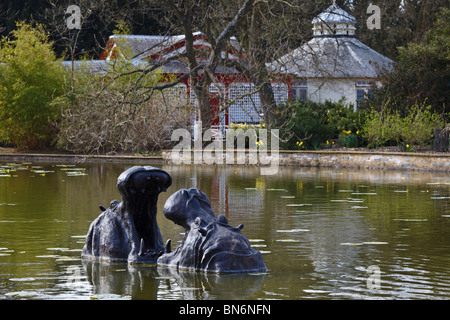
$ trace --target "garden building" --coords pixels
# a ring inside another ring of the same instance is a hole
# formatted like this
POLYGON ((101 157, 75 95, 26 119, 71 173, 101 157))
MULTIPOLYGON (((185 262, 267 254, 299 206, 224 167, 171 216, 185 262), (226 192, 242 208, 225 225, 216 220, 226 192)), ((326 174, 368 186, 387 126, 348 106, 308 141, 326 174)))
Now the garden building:
MULTIPOLYGON (((330 7, 313 19, 312 24, 313 36, 311 40, 298 48, 267 65, 272 74, 283 75, 282 80, 272 84, 276 102, 281 103, 290 98, 294 100, 300 99, 321 102, 328 100, 335 102, 345 99, 345 103, 357 109, 360 101, 370 94, 375 87, 380 85, 379 80, 383 72, 392 70, 392 60, 373 50, 355 38, 356 19, 334 3, 330 7)), ((216 81, 210 88, 210 99, 213 117, 212 124, 223 130, 229 123, 259 123, 263 117, 256 86, 233 67, 218 66, 215 73, 216 81), (218 115, 219 92, 224 93, 225 98, 232 103, 226 111, 218 115)), ((163 63, 161 69, 163 73, 179 79, 188 74, 189 70, 187 63, 180 55, 186 51, 185 35, 171 36, 112 35, 109 40, 107 47, 100 59, 105 62, 112 59, 128 58, 135 62, 163 63)), ((211 47, 206 36, 201 31, 193 34, 197 60, 207 59, 211 47)), ((232 38, 231 45, 222 53, 229 59, 246 59, 237 41, 232 38)), ((195 97, 190 87, 189 77, 185 77, 174 89, 183 94, 195 105, 195 97)))
POLYGON ((356 19, 334 3, 312 21, 313 27, 313 38, 305 44, 273 62, 271 67, 282 73, 294 75, 296 79, 292 85, 291 92, 291 99, 306 99, 317 102, 324 102, 328 100, 335 102, 345 99, 345 103, 358 108, 358 103, 371 93, 375 87, 380 85, 379 80, 383 72, 390 71, 392 67, 393 61, 367 46, 355 38, 355 29, 356 19))
MULTIPOLYGON (((249 79, 233 68, 219 65, 215 70, 216 84, 210 85, 210 101, 212 112, 212 126, 223 129, 231 123, 260 123, 262 115, 257 88, 249 79), (219 115, 219 93, 224 93, 225 100, 234 101, 227 109, 219 115)), ((169 79, 181 78, 189 73, 189 67, 187 61, 181 56, 186 50, 185 35, 171 36, 147 36, 125 35, 112 35, 109 40, 107 47, 101 57, 102 60, 109 60, 119 58, 131 58, 132 60, 147 61, 152 64, 156 63, 162 64, 161 69, 163 74, 170 75, 169 79), (125 55, 121 48, 126 48, 125 55)), ((207 59, 211 46, 206 36, 200 32, 195 32, 192 37, 197 60, 207 59)), ((276 102, 280 103, 286 101, 289 97, 289 83, 281 82, 273 84, 276 102)), ((194 91, 190 87, 190 80, 187 76, 173 89, 185 94, 192 104, 196 104, 194 91)), ((231 46, 221 54, 227 55, 227 59, 236 60, 246 59, 241 53, 238 41, 232 38, 230 42, 231 46)))

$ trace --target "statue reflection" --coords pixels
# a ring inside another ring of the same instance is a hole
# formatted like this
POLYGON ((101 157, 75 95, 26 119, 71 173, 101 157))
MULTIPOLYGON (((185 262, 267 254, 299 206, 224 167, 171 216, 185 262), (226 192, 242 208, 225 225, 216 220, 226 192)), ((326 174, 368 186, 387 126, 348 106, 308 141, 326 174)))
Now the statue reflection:
POLYGON ((245 274, 220 274, 179 271, 175 269, 155 266, 129 265, 125 263, 102 263, 83 259, 83 266, 86 272, 87 279, 93 287, 93 295, 118 295, 136 300, 168 300, 172 299, 199 300, 215 299, 219 300, 246 299, 251 298, 254 293, 260 290, 264 279, 265 273, 245 274))

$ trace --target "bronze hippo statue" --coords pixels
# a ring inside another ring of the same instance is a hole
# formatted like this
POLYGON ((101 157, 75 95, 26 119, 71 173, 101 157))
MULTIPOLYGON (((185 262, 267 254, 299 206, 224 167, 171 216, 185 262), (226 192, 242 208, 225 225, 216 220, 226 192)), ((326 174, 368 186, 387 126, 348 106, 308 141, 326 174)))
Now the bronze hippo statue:
POLYGON ((173 181, 171 177, 165 170, 149 166, 136 166, 126 170, 118 177, 117 188, 122 197, 122 201, 113 200, 107 210, 101 206, 102 212, 91 224, 86 239, 86 243, 82 251, 82 258, 95 259, 106 261, 126 261, 130 263, 156 263, 157 258, 164 252, 162 237, 156 219, 158 197, 161 191, 166 191, 173 181))
POLYGON ((164 216, 178 225, 182 226, 186 231, 181 244, 175 251, 171 252, 169 239, 164 254, 157 259, 158 266, 166 266, 184 270, 221 273, 267 272, 261 253, 253 249, 248 240, 241 232, 243 225, 236 227, 229 226, 225 215, 220 215, 216 218, 211 208, 210 202, 205 193, 198 189, 182 189, 170 196, 164 207, 164 216))
POLYGON ((158 195, 165 190, 172 184, 172 177, 164 170, 149 166, 135 166, 125 171, 118 177, 117 188, 122 197, 122 201, 113 200, 108 208, 100 207, 103 211, 90 225, 86 239, 86 243, 82 251, 82 258, 109 262, 118 261, 124 261, 131 264, 144 263, 158 264, 163 267, 171 267, 182 270, 221 273, 267 272, 261 253, 252 248, 247 238, 241 233, 242 225, 235 227, 230 226, 225 216, 221 214, 216 218, 211 208, 211 204, 206 194, 198 189, 183 189, 176 192, 167 199, 163 210, 165 217, 184 228, 186 232, 181 244, 175 251, 171 251, 169 240, 164 248, 162 237, 156 219, 158 195))

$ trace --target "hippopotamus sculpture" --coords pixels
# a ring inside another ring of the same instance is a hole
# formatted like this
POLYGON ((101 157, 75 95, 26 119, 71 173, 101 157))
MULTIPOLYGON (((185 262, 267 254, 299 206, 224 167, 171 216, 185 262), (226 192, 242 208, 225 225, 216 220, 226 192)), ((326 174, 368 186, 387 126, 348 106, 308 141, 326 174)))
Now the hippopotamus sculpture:
POLYGON ((108 209, 101 206, 102 212, 91 224, 86 239, 86 243, 82 251, 82 258, 106 261, 126 261, 131 264, 138 263, 156 263, 160 266, 174 267, 183 270, 224 273, 263 272, 267 271, 261 253, 252 248, 247 238, 241 234, 242 225, 235 227, 230 226, 225 216, 221 214, 216 218, 211 208, 211 204, 206 194, 197 189, 179 190, 169 197, 164 206, 164 216, 184 228, 186 232, 182 243, 175 251, 171 251, 169 239, 164 249, 161 234, 156 221, 157 202, 160 192, 166 191, 172 182, 171 176, 164 170, 148 166, 137 166, 124 171, 117 180, 117 188, 122 197, 122 201, 113 200, 108 209))
POLYGON ((156 221, 157 200, 160 192, 166 191, 173 181, 171 177, 165 170, 149 166, 135 166, 125 171, 118 177, 117 188, 122 197, 122 201, 113 200, 107 210, 101 206, 102 212, 91 224, 86 239, 86 243, 82 251, 82 258, 96 259, 110 261, 127 261, 131 263, 156 263, 157 258, 164 252, 161 234, 156 221))
POLYGON ((235 227, 230 226, 225 216, 220 214, 216 219, 211 208, 209 200, 205 193, 197 189, 182 189, 171 195, 166 202, 163 210, 165 217, 184 228, 186 232, 181 244, 175 251, 171 252, 170 239, 166 245, 166 251, 157 261, 158 266, 166 266, 184 270, 220 273, 263 272, 267 271, 261 253, 252 248, 247 238, 241 234, 242 225, 235 227))

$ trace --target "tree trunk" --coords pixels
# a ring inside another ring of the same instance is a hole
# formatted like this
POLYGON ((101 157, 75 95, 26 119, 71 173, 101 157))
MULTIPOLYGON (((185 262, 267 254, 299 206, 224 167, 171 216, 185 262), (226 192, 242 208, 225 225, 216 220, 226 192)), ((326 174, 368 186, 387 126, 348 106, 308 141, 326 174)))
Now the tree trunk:
POLYGON ((198 121, 202 121, 202 134, 207 130, 211 128, 211 109, 209 97, 209 81, 200 81, 199 84, 197 80, 197 85, 193 87, 196 97, 197 105, 198 109, 198 121))
POLYGON ((276 103, 274 94, 272 86, 270 82, 264 82, 261 89, 259 92, 259 95, 262 109, 264 114, 264 120, 267 129, 271 129, 271 127, 276 121, 276 103))

